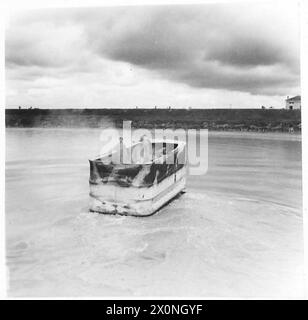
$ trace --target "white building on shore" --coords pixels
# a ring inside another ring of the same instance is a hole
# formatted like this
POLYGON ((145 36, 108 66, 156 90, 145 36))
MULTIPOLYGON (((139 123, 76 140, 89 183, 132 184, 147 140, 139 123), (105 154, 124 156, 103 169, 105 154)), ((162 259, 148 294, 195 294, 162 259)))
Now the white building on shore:
POLYGON ((302 96, 299 95, 295 96, 291 98, 290 99, 288 95, 287 99, 285 100, 286 102, 286 109, 290 110, 297 109, 301 109, 301 97, 302 96))

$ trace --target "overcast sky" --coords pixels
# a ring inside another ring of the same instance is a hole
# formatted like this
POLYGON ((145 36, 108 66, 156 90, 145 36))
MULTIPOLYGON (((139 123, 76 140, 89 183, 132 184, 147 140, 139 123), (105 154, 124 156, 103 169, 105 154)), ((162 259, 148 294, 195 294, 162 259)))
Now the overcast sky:
POLYGON ((298 8, 294 6, 248 3, 223 5, 213 4, 188 6, 126 7, 107 8, 51 9, 28 11, 12 15, 8 22, 6 33, 6 107, 24 106, 64 108, 69 107, 157 107, 244 108, 266 106, 283 107, 285 96, 300 94, 299 37, 298 8))

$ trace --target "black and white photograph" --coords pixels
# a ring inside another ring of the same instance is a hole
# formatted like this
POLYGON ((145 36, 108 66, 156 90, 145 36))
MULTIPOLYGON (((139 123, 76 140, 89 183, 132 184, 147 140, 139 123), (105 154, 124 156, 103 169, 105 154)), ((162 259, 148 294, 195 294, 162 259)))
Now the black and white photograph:
POLYGON ((5 295, 9 298, 132 298, 265 299, 306 299, 305 276, 302 143, 303 87, 301 76, 301 1, 230 1, 220 2, 127 4, 113 5, 111 1, 101 5, 26 7, 7 10, 4 28, 4 63, 3 148, 3 194, 5 295))

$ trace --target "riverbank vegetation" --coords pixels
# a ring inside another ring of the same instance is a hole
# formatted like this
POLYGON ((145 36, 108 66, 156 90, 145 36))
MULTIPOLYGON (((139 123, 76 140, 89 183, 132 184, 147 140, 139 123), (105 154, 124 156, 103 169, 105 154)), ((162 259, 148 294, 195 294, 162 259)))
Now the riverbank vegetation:
POLYGON ((191 128, 202 128, 212 130, 235 131, 253 131, 266 132, 270 131, 279 132, 293 132, 301 130, 301 110, 270 109, 163 109, 76 109, 31 109, 6 109, 6 127, 91 127, 95 128, 104 127, 110 125, 121 128, 123 120, 132 120, 132 127, 139 128, 182 128, 186 129, 191 128))

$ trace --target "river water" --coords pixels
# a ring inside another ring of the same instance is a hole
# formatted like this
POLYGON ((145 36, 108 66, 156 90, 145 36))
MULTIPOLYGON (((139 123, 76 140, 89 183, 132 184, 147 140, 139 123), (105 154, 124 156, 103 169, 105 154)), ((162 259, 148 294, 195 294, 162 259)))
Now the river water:
POLYGON ((8 295, 13 296, 107 296, 231 297, 292 298, 303 296, 303 231, 301 189, 301 139, 299 135, 226 132, 209 133, 209 170, 204 176, 188 176, 186 193, 173 201, 151 217, 142 218, 102 215, 88 212, 88 184, 89 168, 87 159, 97 154, 100 148, 100 131, 95 129, 6 129, 6 243, 8 279, 8 295))

